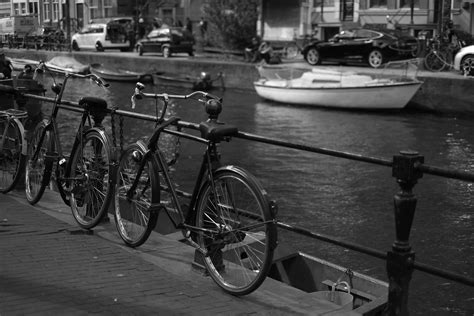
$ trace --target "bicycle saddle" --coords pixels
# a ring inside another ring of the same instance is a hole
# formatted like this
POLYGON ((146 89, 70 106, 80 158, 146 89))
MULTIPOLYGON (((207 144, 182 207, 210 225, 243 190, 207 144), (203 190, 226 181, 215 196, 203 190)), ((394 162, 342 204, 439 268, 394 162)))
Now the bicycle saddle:
POLYGON ((85 110, 94 111, 98 111, 107 109, 107 102, 103 99, 95 97, 82 97, 79 101, 79 106, 83 107, 85 110))
POLYGON ((226 137, 235 136, 238 132, 238 128, 234 126, 230 125, 224 125, 224 123, 220 123, 215 120, 211 120, 200 123, 199 128, 201 133, 201 137, 214 142, 218 142, 225 139, 226 137))

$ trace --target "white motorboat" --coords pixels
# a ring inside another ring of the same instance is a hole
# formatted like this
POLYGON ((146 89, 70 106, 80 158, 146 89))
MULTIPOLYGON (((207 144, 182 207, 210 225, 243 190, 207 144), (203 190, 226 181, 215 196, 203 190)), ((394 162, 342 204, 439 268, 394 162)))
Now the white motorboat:
MULTIPOLYGON (((330 69, 314 68, 306 71, 296 78, 285 78, 278 76, 278 73, 273 73, 271 78, 266 77, 260 79, 254 83, 257 94, 263 98, 281 103, 352 109, 401 109, 407 105, 423 83, 415 78, 401 74, 376 77, 371 75, 361 74, 330 69)), ((269 73, 268 68, 264 72, 269 73)))

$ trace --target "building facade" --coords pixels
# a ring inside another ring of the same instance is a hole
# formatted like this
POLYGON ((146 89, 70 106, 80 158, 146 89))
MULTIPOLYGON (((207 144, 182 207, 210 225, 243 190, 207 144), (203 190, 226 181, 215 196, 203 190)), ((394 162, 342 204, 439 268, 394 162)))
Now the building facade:
POLYGON ((316 37, 325 40, 347 27, 367 27, 376 28, 381 27, 398 28, 416 36, 422 31, 435 34, 441 31, 442 24, 448 20, 453 20, 455 28, 474 34, 474 0, 467 1, 457 0, 302 0, 298 1, 286 0, 261 0, 261 9, 257 32, 266 40, 292 40, 296 37, 312 34, 316 37))
MULTIPOLYGON (((311 0, 260 0, 260 18, 256 30, 264 39, 289 41, 300 36, 312 34, 321 39, 325 40, 346 27, 358 26, 400 28, 416 36, 421 31, 428 31, 434 34, 440 31, 440 25, 447 20, 453 20, 455 28, 474 34, 474 0, 311 0)), ((209 0, 0 0, 0 17, 19 15, 33 15, 37 17, 39 26, 55 26, 67 31, 67 20, 72 33, 83 26, 97 19, 128 16, 150 24, 157 21, 171 25, 183 25, 188 17, 196 25, 203 14, 202 8, 209 0)))

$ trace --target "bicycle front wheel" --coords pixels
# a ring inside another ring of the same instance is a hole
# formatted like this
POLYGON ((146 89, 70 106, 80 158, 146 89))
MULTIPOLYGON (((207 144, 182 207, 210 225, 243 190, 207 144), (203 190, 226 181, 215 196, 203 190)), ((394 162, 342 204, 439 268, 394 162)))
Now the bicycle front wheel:
POLYGON ((225 291, 234 295, 245 295, 257 289, 264 280, 272 263, 273 251, 276 246, 277 234, 276 229, 265 192, 255 178, 244 170, 236 167, 227 167, 216 172, 213 183, 207 182, 201 190, 198 199, 196 225, 204 230, 197 235, 197 241, 200 246, 207 251, 208 255, 204 257, 204 263, 212 279, 225 291))
POLYGON ((25 175, 25 191, 28 202, 33 205, 40 200, 49 182, 52 166, 52 159, 50 164, 47 159, 47 154, 50 149, 50 137, 51 139, 50 131, 45 131, 46 126, 46 122, 42 121, 36 126, 31 140, 27 148, 27 159, 25 175))
POLYGON ((441 51, 432 51, 425 57, 424 64, 425 68, 429 70, 429 71, 436 72, 442 71, 447 66, 446 62, 446 58, 447 58, 445 53, 441 51))
POLYGON ((13 189, 20 179, 25 166, 26 157, 22 152, 24 144, 24 139, 23 130, 14 119, 9 120, 5 118, 0 119, 0 144, 4 144, 0 149, 0 193, 7 193, 13 189))
POLYGON ((145 157, 146 147, 141 143, 135 143, 126 148, 121 157, 117 173, 117 180, 115 192, 115 221, 117 230, 124 243, 131 247, 138 247, 146 241, 156 224, 158 216, 156 212, 150 212, 151 203, 160 203, 160 196, 159 183, 155 182, 156 177, 151 158, 144 162, 142 173, 138 174, 142 162, 145 157), (130 192, 130 189, 135 181, 138 178, 136 189, 130 192))
POLYGON ((102 133, 96 130, 88 130, 82 137, 82 141, 78 142, 71 152, 71 156, 66 173, 65 181, 71 191, 70 198, 70 206, 74 217, 81 228, 90 229, 97 225, 107 211, 111 200, 112 192, 112 187, 109 181, 109 176, 111 157, 110 147, 107 137, 102 133))

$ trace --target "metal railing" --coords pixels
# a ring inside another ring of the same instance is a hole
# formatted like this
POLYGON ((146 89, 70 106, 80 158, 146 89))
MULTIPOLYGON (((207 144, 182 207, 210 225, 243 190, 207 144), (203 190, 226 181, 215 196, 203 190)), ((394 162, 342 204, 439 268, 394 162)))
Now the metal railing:
MULTIPOLYGON (((289 142, 239 131, 234 137, 247 140, 303 151, 384 166, 392 168, 392 173, 400 187, 400 191, 394 195, 396 234, 396 239, 392 245, 392 249, 387 253, 344 240, 340 238, 314 232, 278 221, 277 226, 283 229, 349 249, 377 258, 386 260, 389 285, 388 303, 386 313, 393 315, 408 315, 408 309, 407 303, 409 283, 413 270, 417 270, 469 286, 474 286, 474 277, 462 275, 426 264, 415 262, 415 254, 410 245, 409 238, 417 200, 416 196, 412 193, 412 189, 423 174, 427 174, 464 181, 474 182, 474 173, 424 164, 424 157, 415 151, 402 151, 391 159, 365 156, 353 153, 289 142)), ((108 110, 110 114, 153 122, 157 122, 157 116, 155 116, 116 109, 108 110)), ((82 112, 77 102, 61 101, 60 108, 77 112, 82 112)), ((49 102, 54 102, 54 98, 21 93, 23 97, 49 102)), ((178 121, 179 127, 199 130, 199 124, 183 121, 178 121)))

